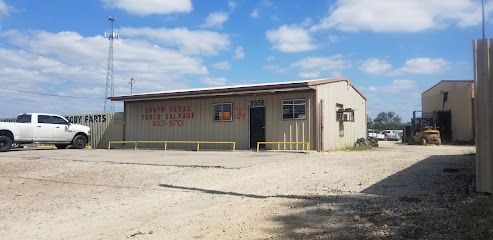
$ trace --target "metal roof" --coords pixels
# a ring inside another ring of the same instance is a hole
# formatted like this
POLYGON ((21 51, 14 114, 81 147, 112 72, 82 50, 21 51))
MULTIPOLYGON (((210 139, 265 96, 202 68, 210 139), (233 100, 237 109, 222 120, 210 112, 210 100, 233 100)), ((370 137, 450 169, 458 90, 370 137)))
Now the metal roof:
POLYGON ((113 101, 139 101, 144 100, 167 99, 202 97, 237 95, 260 93, 268 93, 288 91, 297 91, 314 89, 313 86, 330 83, 345 81, 349 83, 363 98, 367 99, 359 90, 354 87, 350 80, 344 77, 333 77, 333 78, 306 80, 285 82, 269 83, 246 85, 227 86, 211 88, 198 88, 175 90, 138 94, 117 96, 107 98, 113 101))

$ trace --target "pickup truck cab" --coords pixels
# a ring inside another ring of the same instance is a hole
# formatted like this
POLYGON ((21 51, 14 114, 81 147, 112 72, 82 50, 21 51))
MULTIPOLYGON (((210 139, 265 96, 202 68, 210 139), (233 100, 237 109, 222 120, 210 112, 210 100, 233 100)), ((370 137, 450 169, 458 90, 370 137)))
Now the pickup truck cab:
POLYGON ((27 113, 18 115, 15 123, 7 122, 0 122, 0 152, 4 152, 9 150, 13 143, 19 144, 38 143, 55 144, 58 149, 63 149, 70 145, 77 149, 84 149, 90 138, 90 128, 82 125, 73 124, 63 117, 58 115, 41 113, 27 113))

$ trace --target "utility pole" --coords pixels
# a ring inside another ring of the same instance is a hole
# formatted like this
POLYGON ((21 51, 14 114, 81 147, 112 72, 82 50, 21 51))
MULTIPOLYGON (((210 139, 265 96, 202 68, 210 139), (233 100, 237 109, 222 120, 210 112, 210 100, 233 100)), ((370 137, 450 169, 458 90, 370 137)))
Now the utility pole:
POLYGON ((108 100, 108 97, 113 97, 114 95, 114 75, 113 52, 113 47, 114 39, 118 39, 119 38, 118 34, 114 32, 114 21, 116 21, 116 18, 110 16, 108 19, 109 23, 110 23, 111 31, 110 33, 105 33, 105 38, 109 38, 109 48, 107 68, 106 87, 105 93, 104 112, 114 112, 114 103, 110 100, 108 100))
POLYGON ((133 94, 133 86, 135 83, 135 79, 133 78, 132 77, 129 83, 130 85, 131 94, 133 94))

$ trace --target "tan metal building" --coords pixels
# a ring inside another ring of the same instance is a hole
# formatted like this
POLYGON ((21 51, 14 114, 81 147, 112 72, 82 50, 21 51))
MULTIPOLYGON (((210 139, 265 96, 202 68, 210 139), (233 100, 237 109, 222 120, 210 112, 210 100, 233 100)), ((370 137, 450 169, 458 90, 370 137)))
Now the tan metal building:
POLYGON ((422 93, 422 109, 424 117, 434 117, 441 134, 442 141, 447 142, 474 143, 474 82, 471 80, 465 80, 461 81, 457 80, 444 80, 441 81, 431 88, 422 93))
POLYGON ((493 193, 493 78, 492 74, 493 70, 493 53, 491 50, 493 47, 493 39, 485 39, 483 40, 477 40, 473 41, 474 62, 475 92, 476 99, 475 108, 476 144, 476 190, 479 192, 486 192, 493 193))
MULTIPOLYGON (((256 147, 256 143, 264 141, 275 142, 309 142, 311 149, 322 151, 339 149, 353 145, 358 138, 365 138, 367 133, 366 98, 349 80, 343 77, 336 78, 278 83, 199 89, 180 90, 112 97, 111 101, 124 101, 124 139, 128 141, 132 140, 235 141, 238 149, 248 149, 256 147)), ((297 146, 281 145, 281 149, 295 149, 297 146)), ((267 146, 274 149, 280 146, 267 146)))

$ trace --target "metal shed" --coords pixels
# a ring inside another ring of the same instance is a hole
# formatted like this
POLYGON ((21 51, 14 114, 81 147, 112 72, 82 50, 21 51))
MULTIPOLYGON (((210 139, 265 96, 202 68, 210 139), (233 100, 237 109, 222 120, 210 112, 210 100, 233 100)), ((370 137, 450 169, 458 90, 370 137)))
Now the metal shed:
POLYGON ((422 106, 423 116, 432 117, 436 120, 437 126, 440 130, 442 141, 449 142, 474 143, 474 82, 471 80, 442 80, 431 88, 422 93, 422 106))
POLYGON ((476 140, 476 190, 479 192, 486 192, 493 193, 493 107, 493 78, 492 74, 493 52, 492 54, 493 39, 486 39, 482 40, 473 40, 474 64, 474 74, 476 87, 475 90, 476 99, 475 110, 476 140))
MULTIPOLYGON (((156 140, 207 141, 235 141, 238 149, 247 149, 254 148, 257 142, 308 142, 311 149, 321 151, 338 149, 353 145, 357 138, 366 138, 366 98, 346 77, 336 77, 334 78, 263 84, 169 91, 111 97, 111 101, 124 101, 124 139, 128 141, 156 140)), ((296 145, 280 145, 267 148, 296 149, 296 145)))

